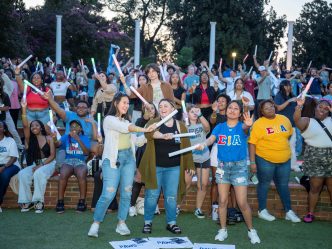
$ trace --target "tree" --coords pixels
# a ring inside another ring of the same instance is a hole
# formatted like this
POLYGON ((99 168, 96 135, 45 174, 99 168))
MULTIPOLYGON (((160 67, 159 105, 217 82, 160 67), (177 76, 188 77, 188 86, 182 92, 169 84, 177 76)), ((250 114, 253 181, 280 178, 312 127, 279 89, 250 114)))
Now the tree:
POLYGON ((319 66, 323 64, 332 65, 332 60, 331 56, 332 52, 332 46, 331 42, 332 38, 332 3, 328 4, 327 1, 319 0, 315 0, 305 4, 300 14, 300 17, 296 21, 294 27, 294 63, 301 65, 306 67, 312 59, 312 66, 319 66))
POLYGON ((18 54, 26 54, 30 52, 25 42, 26 41, 23 28, 22 30, 22 18, 24 14, 25 10, 25 6, 22 0, 2 0, 0 3, 1 14, 0 17, 0 56, 8 56, 13 57, 18 54))
POLYGON ((280 40, 287 25, 285 16, 277 17, 275 11, 271 8, 268 12, 264 12, 264 6, 270 1, 264 0, 259 0, 254 2, 249 0, 217 1, 212 0, 208 1, 189 0, 187 1, 179 1, 178 4, 170 7, 170 12, 174 17, 169 26, 172 32, 172 36, 176 39, 175 46, 175 52, 180 51, 183 46, 193 47, 194 53, 194 58, 200 60, 207 59, 209 52, 210 28, 210 21, 217 21, 216 34, 216 52, 217 58, 221 56, 230 61, 231 51, 236 51, 238 55, 239 60, 242 60, 247 53, 252 54, 256 43, 259 47, 258 56, 265 60, 271 50, 276 50, 280 44, 280 40))

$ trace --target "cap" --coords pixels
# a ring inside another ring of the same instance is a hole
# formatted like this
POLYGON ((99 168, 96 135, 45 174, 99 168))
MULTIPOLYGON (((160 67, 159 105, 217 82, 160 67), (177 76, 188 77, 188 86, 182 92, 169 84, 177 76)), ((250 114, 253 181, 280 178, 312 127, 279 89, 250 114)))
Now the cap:
POLYGON ((82 125, 80 121, 75 119, 73 121, 72 119, 69 123, 69 125, 70 125, 75 122, 76 123, 82 128, 82 125))
POLYGON ((266 67, 264 66, 259 66, 258 70, 261 71, 266 71, 266 67))

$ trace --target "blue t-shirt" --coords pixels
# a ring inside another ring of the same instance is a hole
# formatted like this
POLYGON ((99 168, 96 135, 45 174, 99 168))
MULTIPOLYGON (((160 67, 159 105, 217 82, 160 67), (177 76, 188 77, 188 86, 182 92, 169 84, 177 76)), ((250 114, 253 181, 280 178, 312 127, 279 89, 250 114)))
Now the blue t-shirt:
POLYGON ((94 97, 95 90, 94 88, 95 84, 95 80, 91 79, 88 79, 88 97, 94 97))
MULTIPOLYGON (((62 149, 66 151, 66 159, 70 159, 72 158, 79 159, 83 161, 85 160, 85 156, 82 149, 80 145, 75 139, 68 135, 63 135, 61 138, 61 144, 60 149, 62 149)), ((90 150, 90 141, 88 137, 84 135, 79 135, 80 138, 84 145, 90 150)))
POLYGON ((93 135, 93 128, 91 123, 84 121, 89 117, 87 116, 83 117, 83 118, 78 116, 77 113, 70 111, 66 111, 66 119, 64 120, 66 123, 66 127, 65 134, 69 134, 70 132, 70 122, 73 120, 79 120, 82 125, 82 130, 84 131, 84 135, 85 135, 90 139, 92 139, 93 135))
MULTIPOLYGON (((295 123, 293 117, 294 111, 295 113, 296 102, 290 102, 283 110, 279 111, 277 111, 277 114, 280 114, 286 116, 290 121, 292 125, 292 127, 295 127, 295 123)), ((274 100, 275 104, 280 105, 281 105, 287 101, 287 100, 291 98, 285 99, 281 93, 280 91, 275 97, 274 100)))
POLYGON ((227 126, 227 122, 218 124, 213 130, 212 133, 216 138, 218 149, 218 160, 224 162, 233 162, 247 159, 247 141, 248 135, 244 131, 242 127, 243 123, 239 121, 236 126, 231 128, 227 126))
POLYGON ((197 85, 199 84, 199 76, 194 74, 195 75, 188 75, 184 80, 184 84, 186 84, 188 90, 194 83, 197 85))

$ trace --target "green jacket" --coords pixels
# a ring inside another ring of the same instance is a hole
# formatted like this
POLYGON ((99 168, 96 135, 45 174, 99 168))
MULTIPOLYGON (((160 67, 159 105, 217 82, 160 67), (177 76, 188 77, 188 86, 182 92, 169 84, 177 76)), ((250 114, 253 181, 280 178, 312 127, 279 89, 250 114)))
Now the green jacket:
MULTIPOLYGON (((156 166, 155 149, 155 145, 153 137, 153 132, 149 133, 144 133, 147 139, 147 143, 146 148, 139 166, 139 170, 141 174, 142 180, 145 184, 145 189, 157 189, 156 166)), ((185 176, 185 170, 193 170, 195 169, 193 161, 192 152, 188 152, 181 155, 180 164, 180 173, 178 195, 178 199, 181 200, 186 191, 185 176)), ((181 139, 180 150, 191 146, 190 139, 186 137, 181 139)), ((186 133, 187 129, 183 122, 176 121, 178 130, 180 130, 180 133, 186 133)), ((146 126, 148 126, 152 124, 160 121, 160 117, 149 121, 146 126)))

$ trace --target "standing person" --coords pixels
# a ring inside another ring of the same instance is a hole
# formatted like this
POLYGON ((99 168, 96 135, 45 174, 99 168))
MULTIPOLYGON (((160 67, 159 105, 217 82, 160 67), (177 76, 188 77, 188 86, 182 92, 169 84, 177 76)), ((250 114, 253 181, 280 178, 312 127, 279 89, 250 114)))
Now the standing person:
POLYGON ((221 228, 215 238, 215 240, 223 241, 229 236, 226 227, 226 222, 228 198, 231 185, 235 186, 234 187, 237 203, 244 217, 248 230, 248 236, 252 244, 260 243, 260 240, 255 229, 253 228, 252 219, 252 213, 249 205, 247 199, 248 173, 247 160, 247 140, 249 128, 252 126, 253 118, 247 113, 243 113, 243 123, 239 121, 242 115, 242 107, 238 101, 234 100, 228 104, 226 111, 227 121, 216 126, 213 130, 211 135, 205 144, 201 144, 199 149, 202 149, 213 144, 216 141, 218 145, 218 167, 216 176, 218 185, 218 190, 220 194, 219 199, 219 213, 221 228))
MULTIPOLYGON (((167 230, 175 234, 180 234, 181 230, 176 223, 176 217, 177 199, 181 200, 186 188, 185 179, 185 171, 187 170, 189 175, 193 175, 194 171, 194 166, 192 157, 192 153, 188 153, 172 157, 167 154, 190 146, 190 142, 188 138, 173 139, 173 135, 177 133, 186 133, 187 129, 183 123, 178 121, 173 117, 160 126, 158 130, 152 133, 146 133, 147 143, 146 149, 141 161, 139 168, 142 178, 142 180, 145 184, 144 215, 144 222, 143 233, 152 233, 152 222, 161 189, 163 189, 164 199, 164 203, 166 212, 167 230)), ((148 122, 148 125, 158 122, 175 110, 174 103, 170 100, 166 99, 162 99, 159 104, 160 118, 154 119, 148 122)))
POLYGON ((257 174, 258 179, 257 192, 259 208, 258 214, 259 218, 269 221, 274 221, 275 217, 269 213, 266 208, 267 196, 271 181, 273 180, 275 184, 286 213, 285 219, 294 222, 299 222, 301 221, 292 210, 288 183, 291 169, 290 161, 291 155, 291 151, 289 143, 289 138, 291 137, 293 130, 289 119, 282 115, 276 113, 276 108, 274 102, 271 100, 265 100, 260 103, 258 110, 259 112, 259 118, 254 124, 251 130, 249 141, 250 164, 252 172, 257 174))
MULTIPOLYGON (((162 81, 160 79, 160 69, 158 65, 154 63, 150 64, 148 64, 145 69, 145 72, 149 79, 149 81, 145 86, 144 84, 140 86, 137 90, 142 96, 145 100, 149 102, 153 102, 157 108, 161 99, 165 98, 169 99, 173 101, 174 99, 174 95, 173 90, 171 86, 168 82, 162 81)), ((126 85, 124 79, 124 77, 120 77, 121 82, 124 86, 126 92, 130 98, 137 98, 137 96, 133 93, 131 91, 126 85)))
POLYGON ((244 86, 244 81, 240 78, 239 78, 235 81, 234 86, 234 90, 230 91, 227 95, 232 99, 230 100, 240 100, 242 101, 243 99, 247 100, 248 104, 248 108, 250 111, 254 110, 255 104, 252 96, 249 92, 245 91, 244 86))
POLYGON ((293 95, 290 81, 286 80, 284 80, 280 83, 279 87, 280 89, 274 100, 276 105, 277 113, 283 115, 287 117, 291 123, 293 131, 292 135, 289 142, 290 142, 290 146, 292 154, 291 155, 291 169, 297 172, 301 171, 298 164, 297 165, 296 150, 296 128, 293 116, 295 109, 296 103, 296 97, 293 95))
POLYGON ((77 65, 77 71, 75 79, 76 79, 76 86, 78 86, 78 90, 80 97, 81 95, 80 99, 83 100, 88 101, 88 95, 87 97, 88 89, 88 80, 87 74, 89 73, 89 69, 85 66, 79 65, 77 65))
POLYGON ((195 66, 193 65, 189 65, 188 68, 188 73, 185 78, 184 81, 184 87, 186 90, 187 91, 186 96, 186 102, 191 103, 192 101, 190 98, 190 96, 198 84, 199 82, 199 76, 195 74, 195 66))
POLYGON ((35 213, 42 213, 44 209, 44 197, 47 181, 52 175, 55 169, 55 148, 54 143, 51 137, 47 136, 44 124, 41 121, 37 120, 32 121, 29 126, 26 111, 27 102, 22 102, 22 123, 24 131, 25 141, 25 145, 27 156, 26 160, 27 162, 27 167, 20 171, 18 175, 19 183, 18 203, 21 204, 21 212, 26 212, 35 207, 35 213), (34 192, 32 197, 31 190, 32 179, 34 183, 34 192))
POLYGON ((175 72, 170 77, 170 81, 173 91, 174 95, 174 99, 176 106, 176 110, 177 108, 178 112, 176 115, 176 119, 178 120, 182 120, 182 115, 183 111, 182 108, 181 101, 185 101, 186 97, 186 90, 183 88, 179 74, 175 72))
MULTIPOLYGON (((196 204, 196 208, 194 214, 197 218, 205 218, 205 214, 202 212, 201 208, 204 201, 209 180, 210 156, 209 149, 205 147, 203 151, 192 151, 193 156, 193 160, 195 165, 197 178, 197 187, 196 204)), ((189 133, 195 133, 195 136, 190 138, 191 145, 194 145, 202 143, 206 141, 206 136, 210 131, 210 127, 209 123, 203 116, 199 108, 194 106, 188 109, 188 117, 190 125, 187 128, 189 133)))
MULTIPOLYGON (((136 99, 133 100, 134 108, 133 107, 132 122, 135 123, 136 123, 137 120, 142 117, 142 109, 143 109, 141 100, 136 98, 136 99)), ((138 76, 138 87, 140 87, 142 85, 146 85, 148 82, 148 77, 146 75, 142 74, 138 76)))
MULTIPOLYGON (((26 98, 27 106, 27 116, 29 123, 33 120, 39 120, 46 124, 49 120, 49 105, 47 99, 43 98, 43 96, 38 93, 33 89, 28 86, 27 89, 27 94, 26 98)), ((32 75, 30 79, 31 83, 43 92, 47 92, 50 91, 50 88, 46 87, 43 81, 42 76, 40 73, 37 72, 32 75)), ((20 68, 16 67, 15 72, 15 76, 21 93, 25 92, 24 91, 24 84, 22 80, 21 72, 20 68)))
MULTIPOLYGON (((211 115, 209 120, 212 127, 213 128, 217 126, 218 124, 226 122, 227 119, 226 114, 226 108, 229 103, 231 100, 229 96, 223 93, 218 95, 216 101, 212 106, 213 112, 211 115)), ((218 208, 218 189, 216 181, 216 172, 218 164, 217 153, 217 143, 214 143, 211 150, 210 157, 211 170, 212 174, 211 187, 211 192, 210 194, 211 198, 212 212, 214 212, 213 210, 218 208)), ((219 212, 215 212, 216 216, 215 216, 217 220, 217 213, 219 212)))
POLYGON ((267 100, 272 98, 272 93, 271 88, 272 82, 268 72, 265 66, 259 66, 258 69, 260 73, 261 78, 259 78, 257 83, 258 85, 258 91, 256 100, 255 111, 255 117, 258 118, 258 112, 257 108, 258 106, 262 101, 267 100))
POLYGON ((11 95, 9 96, 10 100, 11 106, 9 110, 11 116, 15 125, 16 130, 17 128, 17 123, 20 110, 21 106, 20 106, 18 97, 19 93, 18 84, 13 78, 12 71, 10 70, 6 70, 6 73, 9 78, 10 79, 13 86, 13 90, 11 95))
POLYGON ((315 110, 314 118, 301 117, 301 111, 305 101, 301 99, 297 99, 297 107, 295 108, 294 119, 296 125, 300 130, 305 141, 306 145, 304 156, 303 170, 305 175, 310 177, 310 189, 308 197, 309 207, 308 213, 303 219, 304 222, 309 223, 313 222, 314 218, 314 213, 319 197, 319 195, 325 182, 332 201, 332 139, 331 135, 332 131, 332 121, 328 114, 332 111, 330 102, 323 100, 319 101, 315 110))
POLYGON ((193 95, 193 104, 196 104, 200 108, 203 115, 207 120, 212 113, 212 105, 216 99, 216 98, 219 93, 219 89, 217 84, 214 84, 214 86, 209 85, 210 81, 209 77, 208 72, 205 71, 200 74, 200 79, 199 84, 195 89, 193 95))
POLYGON ((254 100, 256 99, 255 90, 256 86, 257 88, 257 83, 253 77, 253 72, 249 75, 247 75, 245 76, 244 89, 251 94, 254 100))
POLYGON ((145 128, 138 127, 129 122, 129 116, 128 112, 129 106, 129 97, 121 92, 118 92, 114 97, 109 114, 104 120, 103 124, 105 135, 105 144, 102 158, 103 186, 103 190, 96 206, 93 219, 94 219, 87 236, 98 237, 99 225, 103 220, 107 209, 109 205, 116 196, 117 189, 120 185, 120 199, 118 217, 118 223, 115 231, 121 235, 129 235, 130 231, 125 223, 130 206, 130 201, 134 176, 136 168, 135 163, 135 156, 134 135, 130 134, 130 132, 151 132, 156 126, 152 126, 145 128))
POLYGON ((21 166, 18 161, 19 154, 18 153, 17 146, 14 140, 8 130, 7 126, 5 122, 0 120, 0 177, 0 214, 2 210, 1 206, 3 202, 4 196, 8 187, 11 178, 19 172, 21 166))

